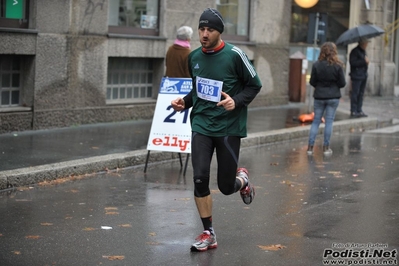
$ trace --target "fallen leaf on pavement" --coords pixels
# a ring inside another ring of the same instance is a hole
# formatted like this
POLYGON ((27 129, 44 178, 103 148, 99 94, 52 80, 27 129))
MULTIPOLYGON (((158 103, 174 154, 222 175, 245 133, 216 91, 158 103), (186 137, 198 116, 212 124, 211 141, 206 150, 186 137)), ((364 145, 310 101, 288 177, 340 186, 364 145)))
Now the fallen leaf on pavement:
POLYGON ((150 232, 149 235, 152 236, 156 236, 156 233, 154 232, 150 232))
POLYGON ((116 207, 107 207, 103 208, 107 211, 110 210, 118 210, 118 208, 116 207))
POLYGON ((107 215, 117 215, 120 213, 118 212, 106 212, 107 215))
POLYGON ((188 198, 180 198, 177 200, 182 201, 188 201, 192 199, 188 198))
POLYGON ((267 245, 269 246, 258 245, 259 248, 263 250, 267 250, 274 251, 286 248, 286 247, 280 244, 275 244, 277 245, 267 245))
POLYGON ((110 260, 122 260, 126 257, 125 256, 119 255, 113 255, 109 256, 103 255, 102 257, 107 259, 110 260))
POLYGON ((92 231, 97 230, 95 228, 87 227, 82 230, 84 231, 92 231))
POLYGON ((29 235, 24 238, 28 239, 38 239, 41 237, 38 235, 29 235))
POLYGON ((132 225, 130 224, 120 224, 122 225, 118 225, 118 226, 126 228, 132 227, 132 225))
POLYGON ((11 252, 15 255, 20 255, 22 253, 19 251, 13 251, 11 252))
POLYGON ((53 223, 41 223, 42 226, 49 226, 53 225, 53 223))

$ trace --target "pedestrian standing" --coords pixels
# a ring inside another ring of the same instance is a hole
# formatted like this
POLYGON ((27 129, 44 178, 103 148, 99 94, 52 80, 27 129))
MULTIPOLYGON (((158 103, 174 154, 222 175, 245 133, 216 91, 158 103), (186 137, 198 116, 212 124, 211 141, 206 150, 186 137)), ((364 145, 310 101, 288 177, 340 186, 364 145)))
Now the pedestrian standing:
POLYGON ((350 105, 351 111, 350 117, 353 118, 364 117, 368 116, 363 112, 362 108, 363 104, 363 99, 366 85, 368 74, 368 70, 369 60, 366 53, 366 49, 368 44, 368 39, 363 38, 359 41, 357 46, 351 51, 349 59, 350 65, 350 74, 352 85, 350 96, 350 105))
POLYGON ((338 58, 336 45, 331 42, 326 42, 321 46, 318 60, 313 64, 311 74, 310 83, 314 88, 314 118, 310 129, 307 153, 312 156, 315 141, 323 115, 324 113, 325 125, 324 132, 323 153, 326 155, 331 155, 332 151, 330 147, 330 140, 333 128, 333 123, 341 94, 340 89, 346 85, 345 77, 343 69, 343 63, 338 58))
POLYGON ((166 71, 165 76, 175 78, 190 78, 190 74, 188 68, 188 56, 191 51, 190 41, 192 37, 193 31, 191 27, 187 26, 181 26, 177 31, 176 38, 173 44, 168 49, 165 60, 166 62, 166 71))
POLYGON ((241 138, 246 137, 247 133, 247 107, 259 92, 262 86, 258 75, 245 53, 237 47, 222 40, 221 35, 224 29, 224 22, 222 16, 216 9, 208 8, 200 16, 198 29, 201 46, 190 53, 189 58, 189 69, 193 84, 193 90, 183 98, 177 98, 171 102, 174 110, 181 111, 192 107, 190 118, 192 130, 191 147, 194 189, 194 198, 203 226, 203 232, 197 237, 196 242, 191 247, 191 251, 203 251, 217 247, 216 235, 212 223, 212 199, 209 186, 210 180, 210 169, 212 157, 215 150, 218 165, 217 172, 217 181, 219 190, 226 196, 240 191, 241 197, 245 204, 250 204, 255 197, 255 189, 249 181, 249 175, 247 169, 238 167, 241 138))

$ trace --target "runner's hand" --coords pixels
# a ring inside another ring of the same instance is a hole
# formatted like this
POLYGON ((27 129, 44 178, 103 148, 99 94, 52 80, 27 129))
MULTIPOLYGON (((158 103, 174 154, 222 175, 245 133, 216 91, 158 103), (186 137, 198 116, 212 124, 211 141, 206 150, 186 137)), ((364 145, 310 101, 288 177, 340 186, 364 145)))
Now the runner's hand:
POLYGON ((185 103, 183 99, 179 97, 180 98, 176 98, 176 99, 171 101, 172 108, 176 111, 180 111, 184 110, 185 106, 185 103))
POLYGON ((224 98, 223 100, 217 103, 217 106, 222 106, 226 109, 224 110, 230 111, 235 109, 235 102, 229 95, 222 91, 221 94, 224 98))

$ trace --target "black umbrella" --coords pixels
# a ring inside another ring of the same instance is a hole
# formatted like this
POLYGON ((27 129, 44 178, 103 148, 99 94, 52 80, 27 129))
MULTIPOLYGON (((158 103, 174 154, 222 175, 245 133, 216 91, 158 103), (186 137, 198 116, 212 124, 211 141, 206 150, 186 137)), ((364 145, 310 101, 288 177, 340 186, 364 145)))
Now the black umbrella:
POLYGON ((379 27, 372 24, 365 24, 349 29, 340 35, 340 36, 335 43, 337 44, 335 45, 347 45, 353 43, 359 42, 362 39, 367 39, 371 38, 376 37, 384 33, 384 30, 379 27))

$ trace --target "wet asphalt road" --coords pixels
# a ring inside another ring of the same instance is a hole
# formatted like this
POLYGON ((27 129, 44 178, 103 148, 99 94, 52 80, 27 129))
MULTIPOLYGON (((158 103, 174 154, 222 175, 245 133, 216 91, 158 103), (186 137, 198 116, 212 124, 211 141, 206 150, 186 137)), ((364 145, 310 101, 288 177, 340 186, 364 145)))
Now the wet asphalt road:
MULTIPOLYGON (((139 121, 131 121, 86 125, 58 129, 16 132, 4 134, 0 134, 0 171, 11 170, 48 164, 92 157, 110 154, 120 153, 143 149, 147 149, 147 143, 151 127, 152 120, 143 120, 139 121)), ((302 126, 295 118, 302 114, 307 113, 307 109, 306 105, 300 104, 292 104, 283 106, 264 108, 254 108, 249 110, 248 121, 248 132, 250 133, 302 126)), ((336 121, 347 119, 349 115, 341 112, 337 112, 336 121)))
MULTIPOLYGON (((201 253, 193 253, 188 250, 202 228, 193 199, 192 170, 190 165, 184 178, 181 173, 180 164, 176 161, 150 165, 145 175, 140 167, 90 175, 65 182, 58 181, 50 185, 33 187, 0 194, 0 265, 164 265, 265 265, 282 266, 323 265, 323 253, 326 249, 343 250, 333 245, 351 243, 357 245, 384 244, 383 250, 390 252, 399 248, 399 132, 383 133, 364 132, 332 136, 332 145, 334 153, 331 157, 324 157, 320 149, 321 137, 317 139, 315 154, 310 157, 306 155, 307 138, 293 141, 243 149, 241 153, 240 166, 249 168, 251 181, 256 185, 256 198, 250 206, 243 204, 239 195, 224 196, 218 190, 214 178, 212 184, 214 204, 213 224, 217 235, 219 248, 201 253), (268 250, 276 247, 282 247, 277 250, 268 250)), ((216 162, 212 163, 212 176, 216 171, 216 162)), ((367 247, 371 252, 377 248, 367 247)), ((384 259, 398 259, 392 256, 384 259)))

